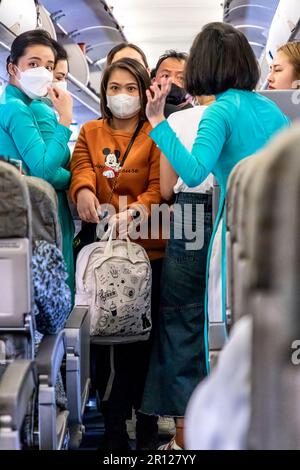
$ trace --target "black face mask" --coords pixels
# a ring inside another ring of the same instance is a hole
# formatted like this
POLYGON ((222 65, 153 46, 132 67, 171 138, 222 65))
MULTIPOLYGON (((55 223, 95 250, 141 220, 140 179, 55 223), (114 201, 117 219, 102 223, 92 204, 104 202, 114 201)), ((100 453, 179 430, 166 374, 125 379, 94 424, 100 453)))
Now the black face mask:
POLYGON ((171 89, 166 99, 166 103, 178 106, 179 105, 186 101, 186 95, 187 95, 186 91, 182 88, 173 83, 172 84, 171 89))

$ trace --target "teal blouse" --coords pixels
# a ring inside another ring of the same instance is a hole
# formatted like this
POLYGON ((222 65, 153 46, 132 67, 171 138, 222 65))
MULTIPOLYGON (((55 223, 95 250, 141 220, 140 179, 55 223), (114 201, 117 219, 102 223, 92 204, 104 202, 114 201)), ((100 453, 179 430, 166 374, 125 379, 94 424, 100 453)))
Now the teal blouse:
POLYGON ((33 112, 30 106, 31 100, 18 88, 12 85, 8 85, 2 94, 0 100, 0 154, 12 158, 21 160, 24 168, 27 174, 45 179, 49 182, 57 189, 64 189, 68 186, 70 178, 69 172, 62 167, 66 157, 66 148, 72 132, 66 127, 60 124, 56 121, 54 133, 52 131, 52 138, 45 143, 33 112))
MULTIPOLYGON (((52 108, 43 102, 39 100, 33 100, 30 105, 32 111, 36 120, 43 139, 46 145, 49 145, 53 137, 55 131, 58 125, 59 125, 56 114, 52 108)), ((70 159, 70 151, 68 146, 66 145, 63 159, 61 163, 61 167, 57 169, 55 177, 52 183, 55 189, 60 190, 66 190, 69 188, 71 177, 71 172, 65 168, 68 164, 70 159)))
POLYGON ((281 129, 289 125, 289 120, 273 102, 259 94, 254 92, 230 89, 216 96, 216 102, 209 106, 204 113, 199 125, 197 136, 191 154, 182 144, 166 120, 161 123, 150 132, 150 136, 157 144, 177 173, 189 187, 194 187, 201 183, 212 172, 216 177, 224 193, 228 177, 233 167, 242 159, 253 154, 267 143, 272 136, 281 129))

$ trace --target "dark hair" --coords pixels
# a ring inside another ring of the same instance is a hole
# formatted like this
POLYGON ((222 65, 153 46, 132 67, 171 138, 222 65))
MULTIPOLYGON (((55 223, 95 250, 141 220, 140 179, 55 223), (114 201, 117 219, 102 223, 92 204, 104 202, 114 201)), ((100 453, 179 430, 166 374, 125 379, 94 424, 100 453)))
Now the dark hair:
POLYGON ((150 77, 151 79, 155 78, 156 74, 156 68, 152 68, 150 73, 150 77))
POLYGON ((63 46, 57 41, 53 39, 51 39, 52 44, 56 51, 56 62, 63 60, 68 61, 68 56, 67 52, 63 46))
POLYGON ((27 48, 28 47, 36 45, 40 45, 49 47, 53 52, 56 61, 57 55, 56 49, 54 46, 53 41, 50 35, 47 31, 38 29, 34 30, 27 31, 21 34, 15 38, 12 44, 11 48, 11 52, 7 59, 6 64, 7 72, 9 63, 17 64, 19 59, 24 55, 27 48))
POLYGON ((197 35, 191 48, 185 72, 186 89, 192 96, 210 95, 214 95, 225 91, 232 88, 252 91, 256 86, 259 79, 260 73, 259 67, 253 51, 248 41, 242 32, 228 24, 219 22, 212 22, 203 27, 202 31, 197 35))
POLYGON ((137 61, 133 59, 127 58, 115 62, 106 68, 104 71, 101 83, 100 91, 101 109, 102 118, 108 119, 113 117, 111 112, 107 105, 107 88, 108 82, 112 72, 117 69, 125 70, 132 74, 135 78, 138 84, 139 94, 141 102, 141 108, 140 115, 141 119, 146 120, 145 107, 146 109, 147 100, 146 91, 151 84, 149 76, 145 68, 137 61))
POLYGON ((107 55, 107 66, 111 66, 113 59, 117 52, 121 51, 122 49, 129 48, 133 49, 138 52, 142 59, 145 66, 145 68, 149 68, 148 62, 145 54, 137 45, 130 43, 123 42, 111 49, 107 55))
POLYGON ((155 68, 156 73, 162 62, 170 58, 180 61, 184 60, 186 62, 188 58, 188 57, 187 53, 181 52, 175 51, 177 50, 169 49, 171 50, 167 50, 164 54, 160 56, 155 68))

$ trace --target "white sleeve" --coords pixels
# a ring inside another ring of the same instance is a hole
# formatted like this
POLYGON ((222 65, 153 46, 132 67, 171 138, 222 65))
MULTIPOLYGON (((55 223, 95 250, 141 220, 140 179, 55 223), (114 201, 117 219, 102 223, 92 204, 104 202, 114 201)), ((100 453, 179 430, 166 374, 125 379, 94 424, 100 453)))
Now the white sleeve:
POLYGON ((246 448, 246 440, 250 417, 250 388, 251 366, 252 326, 252 317, 246 316, 238 321, 234 327, 228 341, 220 355, 218 364, 210 376, 198 385, 191 398, 186 413, 185 430, 186 448, 192 450, 242 450, 246 448))

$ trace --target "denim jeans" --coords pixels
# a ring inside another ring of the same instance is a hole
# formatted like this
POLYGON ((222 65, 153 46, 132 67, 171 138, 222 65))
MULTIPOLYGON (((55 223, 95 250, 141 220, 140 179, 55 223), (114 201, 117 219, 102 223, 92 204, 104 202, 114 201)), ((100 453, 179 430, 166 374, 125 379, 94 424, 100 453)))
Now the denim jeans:
POLYGON ((159 319, 158 334, 155 338, 141 411, 149 414, 173 416, 179 417, 184 416, 188 401, 195 387, 206 376, 204 333, 204 311, 207 253, 212 230, 211 196, 197 193, 181 193, 176 197, 174 213, 171 218, 171 237, 168 244, 164 261, 161 280, 161 303, 159 319), (198 239, 203 241, 203 246, 199 249, 190 250, 191 242, 185 234, 196 232, 198 239), (176 239, 180 231, 180 224, 183 232, 182 239, 176 239), (199 215, 200 204, 204 210, 203 218, 199 215), (182 217, 178 217, 181 211, 182 217))

